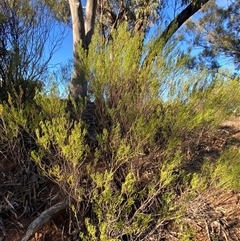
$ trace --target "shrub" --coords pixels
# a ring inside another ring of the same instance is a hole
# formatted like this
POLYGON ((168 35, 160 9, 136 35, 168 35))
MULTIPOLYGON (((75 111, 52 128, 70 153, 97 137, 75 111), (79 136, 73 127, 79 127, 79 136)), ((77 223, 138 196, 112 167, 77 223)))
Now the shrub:
MULTIPOLYGON (((49 94, 39 93, 35 96, 34 103, 36 111, 29 109, 31 105, 27 103, 16 106, 10 103, 1 105, 1 148, 8 144, 7 140, 15 140, 24 129, 34 138, 35 146, 31 151, 31 156, 43 174, 59 185, 60 189, 69 197, 71 210, 76 223, 71 228, 77 230, 82 240, 140 240, 147 237, 159 237, 163 233, 164 225, 175 223, 181 225, 181 217, 184 213, 181 202, 181 193, 187 190, 206 189, 208 185, 207 178, 211 178, 212 168, 204 165, 199 173, 187 174, 184 167, 194 160, 187 158, 182 146, 183 142, 193 133, 201 137, 200 132, 211 132, 229 113, 229 109, 234 109, 240 102, 239 96, 234 92, 240 88, 236 80, 222 79, 221 72, 211 79, 206 71, 195 73, 185 67, 186 55, 182 59, 178 50, 171 45, 147 67, 141 65, 145 50, 142 45, 143 37, 138 35, 132 36, 123 25, 118 31, 113 31, 111 43, 107 44, 96 34, 87 54, 82 67, 89 79, 91 94, 88 100, 77 103, 73 99, 61 100, 54 86, 49 94), (92 147, 88 141, 89 123, 81 117, 88 111, 89 100, 94 101, 96 115, 101 129, 98 129, 96 146, 92 147), (203 170, 209 170, 206 178, 203 170), (203 176, 203 181, 198 183, 203 176)), ((215 180, 223 180, 220 174, 222 169, 226 169, 227 158, 218 160, 219 166, 214 173, 215 180)), ((237 175, 231 168, 226 180, 237 175)), ((187 234, 181 237, 186 240, 191 236, 187 234)))

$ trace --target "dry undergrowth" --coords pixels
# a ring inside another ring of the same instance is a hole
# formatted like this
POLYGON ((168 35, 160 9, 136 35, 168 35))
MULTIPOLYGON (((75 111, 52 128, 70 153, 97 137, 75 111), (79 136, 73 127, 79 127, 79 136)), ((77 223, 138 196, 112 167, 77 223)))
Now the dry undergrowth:
MULTIPOLYGON (((193 240, 208 241, 236 241, 240 240, 240 192, 233 191, 221 189, 209 189, 202 192, 197 193, 196 197, 190 202, 186 208, 186 217, 182 220, 185 224, 192 228, 195 234, 193 240)), ((225 122, 220 126, 222 142, 226 145, 228 141, 237 148, 240 149, 240 117, 233 117, 225 122)))
POLYGON ((194 240, 208 241, 212 241, 216 240, 221 241, 236 241, 240 240, 240 193, 235 192, 231 191, 219 190, 207 190, 202 193, 199 193, 195 199, 191 201, 187 208, 187 215, 184 219, 184 222, 195 230, 196 235, 194 240))
MULTIPOLYGON (((212 189, 198 192, 190 203, 188 202, 186 209, 186 214, 182 221, 184 225, 189 227, 193 230, 194 236, 188 240, 211 241, 236 241, 240 240, 240 192, 212 189)), ((22 196, 24 190, 21 184, 23 179, 22 172, 19 163, 14 165, 8 166, 0 166, 0 241, 20 241, 24 235, 29 224, 42 212, 48 207, 61 200, 61 195, 59 195, 59 187, 41 177, 37 177, 38 186, 34 187, 37 197, 36 203, 38 204, 37 209, 30 213, 23 214, 24 210, 22 196), (22 205, 19 209, 17 209, 17 205, 22 205)), ((206 137, 202 138, 203 146, 204 151, 198 153, 198 155, 205 155, 207 150, 211 144, 213 148, 219 151, 229 142, 239 148, 240 138, 240 117, 234 117, 229 120, 224 122, 220 127, 220 134, 213 138, 214 142, 206 137)), ((69 233, 69 213, 67 212, 46 225, 29 240, 33 241, 51 241, 76 240, 69 233)), ((160 237, 155 232, 151 240, 181 240, 175 231, 171 229, 171 225, 165 233, 166 235, 160 237)), ((163 235, 163 230, 164 226, 162 223, 159 227, 163 235)), ((25 181, 29 182, 32 176, 27 176, 25 181)), ((196 143, 196 140, 187 144, 196 143)), ((196 154, 196 160, 200 158, 196 154)), ((215 152, 207 152, 211 154, 215 152)))
POLYGON ((227 122, 226 120, 222 125, 222 128, 226 128, 226 129, 228 128, 232 130, 232 137, 238 140, 240 140, 240 117, 234 117, 230 118, 227 122))

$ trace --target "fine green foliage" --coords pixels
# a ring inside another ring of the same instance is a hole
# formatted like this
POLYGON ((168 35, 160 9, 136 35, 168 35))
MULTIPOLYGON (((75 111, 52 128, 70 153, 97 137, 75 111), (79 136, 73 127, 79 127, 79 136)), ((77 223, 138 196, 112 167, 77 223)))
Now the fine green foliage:
POLYGON ((236 72, 238 72, 240 66, 239 63, 240 56, 239 41, 240 33, 239 35, 240 7, 239 1, 230 1, 228 4, 219 6, 217 1, 209 1, 202 9, 202 16, 197 20, 189 20, 186 24, 186 29, 189 33, 188 36, 191 36, 191 40, 187 40, 189 45, 193 44, 193 45, 201 47, 198 55, 194 57, 195 62, 203 66, 207 66, 207 65, 211 68, 215 69, 219 66, 229 65, 229 60, 234 63, 236 72))
MULTIPOLYGON (((36 103, 41 110, 40 114, 42 118, 39 122, 38 126, 35 130, 36 145, 39 147, 31 152, 31 157, 39 166, 44 175, 46 175, 63 187, 65 191, 76 200, 82 200, 81 187, 79 184, 82 173, 81 167, 85 161, 89 152, 89 148, 85 141, 86 130, 85 125, 82 121, 75 121, 70 118, 67 108, 67 101, 57 98, 58 93, 54 87, 48 96, 41 94, 36 95, 35 99, 36 103)), ((81 114, 81 106, 79 110, 81 114)))
MULTIPOLYGON (((94 191, 91 200, 93 204, 93 210, 96 215, 95 226, 93 220, 90 221, 88 218, 85 220, 88 231, 88 234, 85 238, 85 240, 99 240, 97 235, 99 235, 100 240, 121 240, 121 237, 125 235, 135 235, 144 231, 148 226, 151 221, 151 214, 145 214, 142 209, 134 210, 133 207, 134 203, 136 203, 139 197, 137 194, 135 185, 136 181, 134 178, 133 174, 129 173, 122 184, 121 190, 117 190, 113 186, 113 173, 106 171, 103 174, 99 173, 92 174, 91 176, 95 185, 94 191), (100 233, 100 234, 95 233, 97 229, 100 233), (125 224, 127 220, 128 225, 125 224), (114 234, 114 238, 112 238, 114 234)), ((84 238, 84 233, 80 235, 84 238)))
POLYGON ((213 172, 214 178, 217 186, 219 187, 228 189, 233 190, 239 190, 240 186, 238 178, 240 174, 240 151, 235 148, 230 148, 224 152, 221 156, 218 161, 215 169, 213 172), (231 160, 231 164, 229 164, 229 160, 231 160))
POLYGON ((194 230, 184 223, 185 208, 189 200, 181 196, 192 198, 196 192, 212 187, 239 189, 237 178, 239 174, 239 151, 230 147, 217 161, 202 160, 201 166, 196 170, 190 172, 187 165, 194 165, 195 158, 188 154, 191 142, 187 140, 193 137, 195 142, 199 141, 202 132, 210 135, 224 119, 234 112, 240 103, 239 91, 240 87, 237 80, 231 80, 226 74, 223 79, 221 71, 212 78, 206 70, 196 73, 186 68, 187 56, 181 56, 179 51, 172 44, 148 66, 142 66, 142 58, 152 43, 145 49, 140 48, 143 39, 141 35, 131 35, 124 25, 112 32, 113 39, 108 43, 102 42, 101 36, 95 35, 87 53, 82 52, 85 56, 82 67, 89 80, 91 95, 88 99, 77 102, 72 99, 61 99, 55 84, 48 94, 41 92, 36 94, 33 102, 13 103, 10 95, 8 102, 0 105, 0 154, 7 160, 4 155, 13 147, 22 150, 22 142, 26 134, 34 143, 29 147, 24 143, 25 153, 38 167, 39 172, 57 184, 64 195, 68 197, 71 216, 82 240, 118 241, 125 240, 137 241, 149 237, 161 236, 164 232, 163 227, 167 226, 176 228, 180 240, 190 240, 194 235, 194 230), (85 116, 87 112, 90 121, 95 118, 97 122, 89 123, 85 116), (94 102, 94 113, 88 108, 94 102), (95 145, 91 145, 90 140, 94 139, 95 145), (186 141, 188 145, 185 150, 186 141))

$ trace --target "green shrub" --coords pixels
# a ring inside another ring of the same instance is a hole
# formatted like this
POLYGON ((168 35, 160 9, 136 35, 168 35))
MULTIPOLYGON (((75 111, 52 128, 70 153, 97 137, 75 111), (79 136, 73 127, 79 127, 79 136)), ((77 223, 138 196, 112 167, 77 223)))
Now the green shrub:
POLYGON ((218 187, 226 189, 235 190, 240 190, 240 185, 238 177, 239 177, 240 173, 240 151, 235 147, 229 147, 221 156, 217 162, 215 170, 213 172, 213 177, 215 181, 215 185, 218 187))
MULTIPOLYGON (((149 46, 142 46, 143 36, 133 35, 126 30, 126 25, 112 32, 112 40, 106 44, 96 33, 88 52, 84 57, 82 67, 88 77, 91 94, 88 100, 77 103, 71 99, 65 100, 60 98, 55 86, 47 93, 36 93, 33 103, 22 103, 15 105, 10 100, 0 106, 0 148, 8 150, 14 141, 20 149, 19 135, 25 131, 34 139, 35 147, 26 150, 44 175, 59 185, 60 189, 69 197, 71 210, 78 227, 82 240, 121 240, 126 237, 130 240, 139 240, 150 235, 159 224, 183 225, 181 218, 184 214, 181 194, 189 191, 189 198, 195 190, 205 190, 210 183, 231 188, 238 188, 237 183, 239 153, 233 154, 232 150, 222 156, 215 166, 204 164, 198 173, 186 173, 184 166, 189 161, 181 146, 190 133, 210 132, 240 104, 239 87, 237 80, 223 79, 221 73, 210 79, 209 75, 205 70, 196 74, 185 66, 187 59, 171 44, 148 66, 142 66, 142 59, 149 46), (91 147, 86 137, 90 126, 82 120, 83 111, 87 111, 87 103, 91 100, 95 102, 96 113, 101 130, 97 132, 97 146, 91 147), (226 165, 231 160, 232 168, 226 165)), ((188 240, 193 232, 186 226, 187 235, 182 235, 182 240, 188 240)), ((157 233, 161 236, 161 228, 157 233)))
MULTIPOLYGON (((150 230, 159 222, 174 222, 179 223, 184 212, 179 201, 179 192, 186 190, 206 189, 208 185, 207 179, 212 175, 205 177, 204 166, 201 174, 187 175, 182 167, 186 159, 180 146, 189 133, 203 131, 209 132, 228 115, 229 107, 233 108, 232 103, 239 104, 239 96, 231 93, 239 87, 235 80, 221 79, 221 72, 210 80, 207 72, 195 73, 185 67, 186 57, 181 58, 179 52, 171 46, 155 59, 151 66, 141 67, 141 60, 145 50, 141 46, 143 40, 141 36, 133 36, 126 30, 126 26, 121 26, 118 31, 113 31, 111 41, 107 45, 96 33, 87 55, 83 52, 85 56, 82 67, 88 77, 91 94, 90 98, 95 102, 98 119, 102 127, 102 131, 98 133, 97 140, 98 146, 91 150, 86 141, 85 136, 87 132, 86 124, 81 119, 81 112, 86 106, 83 102, 79 110, 79 119, 72 120, 66 109, 66 104, 54 96, 38 96, 35 101, 41 106, 43 118, 36 130, 36 137, 39 149, 31 153, 32 157, 42 168, 43 172, 57 183, 76 201, 86 203, 85 210, 90 210, 82 216, 79 204, 73 202, 72 209, 79 224, 80 235, 83 240, 122 240, 125 236, 130 240, 138 240, 150 234, 150 230), (84 183, 88 183, 89 189, 85 188, 84 183)), ((187 234, 181 237, 186 240, 192 236, 187 234)), ((79 105, 72 102, 76 112, 79 105)))

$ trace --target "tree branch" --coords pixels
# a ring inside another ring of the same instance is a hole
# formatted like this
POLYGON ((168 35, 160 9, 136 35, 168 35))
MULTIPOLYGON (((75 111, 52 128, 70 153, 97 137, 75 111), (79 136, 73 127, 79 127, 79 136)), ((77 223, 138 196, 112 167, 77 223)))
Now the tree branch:
POLYGON ((148 63, 152 62, 159 52, 161 52, 167 43, 170 39, 183 24, 192 16, 198 11, 202 8, 202 6, 206 4, 210 0, 196 0, 198 1, 194 1, 190 4, 180 13, 176 16, 162 33, 154 42, 143 62, 143 66, 147 67, 148 63))
POLYGON ((27 231, 25 235, 22 239, 21 241, 27 241, 37 232, 45 225, 51 221, 52 219, 58 215, 68 207, 68 205, 66 201, 64 201, 59 203, 58 203, 41 213, 40 216, 35 219, 28 227, 27 231))

